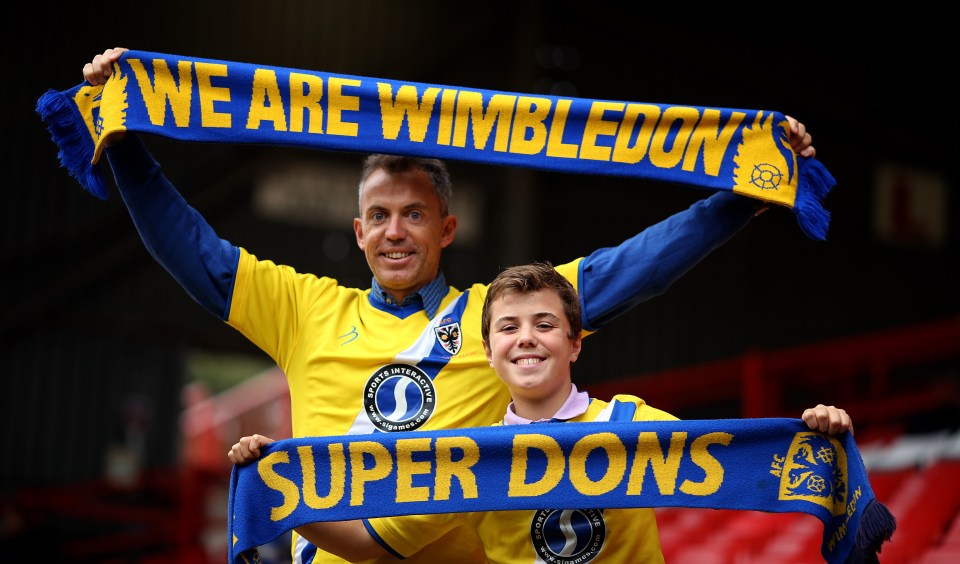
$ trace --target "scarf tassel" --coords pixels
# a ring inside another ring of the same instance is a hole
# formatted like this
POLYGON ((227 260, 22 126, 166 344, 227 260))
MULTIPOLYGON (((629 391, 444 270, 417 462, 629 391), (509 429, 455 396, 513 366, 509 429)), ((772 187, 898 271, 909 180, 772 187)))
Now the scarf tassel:
POLYGON ((822 206, 822 201, 836 184, 836 180, 819 161, 809 158, 799 157, 800 176, 794 208, 801 230, 810 238, 821 241, 825 240, 830 221, 830 213, 822 206))
POLYGON ((108 194, 103 178, 102 164, 93 164, 93 148, 89 133, 85 128, 83 120, 78 114, 73 104, 65 94, 51 89, 44 93, 38 101, 36 111, 47 125, 53 139, 59 147, 58 157, 61 164, 81 185, 86 190, 101 200, 106 200, 108 194))
POLYGON ((846 564, 860 564, 877 563, 879 560, 877 556, 883 543, 890 540, 896 528, 896 520, 887 507, 876 499, 872 499, 865 508, 856 536, 855 546, 848 559, 846 564))

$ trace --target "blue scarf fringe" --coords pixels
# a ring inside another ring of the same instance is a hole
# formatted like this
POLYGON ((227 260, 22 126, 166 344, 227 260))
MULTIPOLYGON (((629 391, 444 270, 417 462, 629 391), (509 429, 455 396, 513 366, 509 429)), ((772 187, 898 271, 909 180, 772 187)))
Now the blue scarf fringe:
POLYGON ((108 193, 105 185, 102 163, 93 164, 94 148, 89 133, 85 130, 82 118, 66 94, 50 89, 41 96, 37 104, 36 111, 47 125, 53 140, 59 147, 58 158, 61 164, 78 182, 83 188, 101 200, 106 200, 108 193))
POLYGON ((886 506, 873 498, 865 508, 856 536, 856 542, 848 560, 848 564, 874 564, 879 562, 878 555, 881 551, 882 544, 891 539, 896 527, 896 522, 894 517, 886 506))
POLYGON ((821 241, 825 240, 830 221, 830 213, 823 207, 822 202, 836 183, 835 179, 820 162, 813 159, 798 157, 800 176, 794 210, 802 231, 810 238, 821 241))

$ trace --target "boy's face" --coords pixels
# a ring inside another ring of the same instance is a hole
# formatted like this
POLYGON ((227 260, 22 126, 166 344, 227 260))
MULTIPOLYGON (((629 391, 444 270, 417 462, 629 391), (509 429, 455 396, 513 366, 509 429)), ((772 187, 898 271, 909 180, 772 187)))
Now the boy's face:
POLYGON ((509 293, 491 303, 491 319, 489 343, 484 343, 487 359, 511 392, 513 398, 539 403, 553 399, 565 399, 570 391, 571 374, 570 365, 577 359, 581 346, 580 336, 573 340, 569 338, 570 326, 563 310, 561 300, 553 290, 544 290, 525 294, 509 293))

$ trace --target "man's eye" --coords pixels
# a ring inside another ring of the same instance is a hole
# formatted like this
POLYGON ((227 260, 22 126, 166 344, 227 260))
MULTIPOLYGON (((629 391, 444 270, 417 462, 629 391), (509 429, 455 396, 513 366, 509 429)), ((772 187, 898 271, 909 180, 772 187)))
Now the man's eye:
POLYGON ((375 212, 377 213, 373 213, 371 217, 373 221, 381 222, 386 218, 385 214, 381 212, 375 212))
POLYGON ((422 219, 423 215, 421 212, 417 211, 411 211, 409 215, 411 219, 415 220, 419 220, 422 219))

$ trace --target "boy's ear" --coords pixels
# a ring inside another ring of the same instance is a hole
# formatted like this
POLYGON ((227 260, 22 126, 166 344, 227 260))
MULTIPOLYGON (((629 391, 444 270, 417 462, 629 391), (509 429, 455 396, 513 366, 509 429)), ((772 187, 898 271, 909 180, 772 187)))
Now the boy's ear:
POLYGON ((490 366, 493 367, 493 363, 492 352, 485 338, 482 342, 486 357, 490 366))
POLYGON ((576 362, 580 353, 582 345, 582 337, 583 336, 579 335, 572 340, 572 346, 570 354, 570 363, 576 362))

